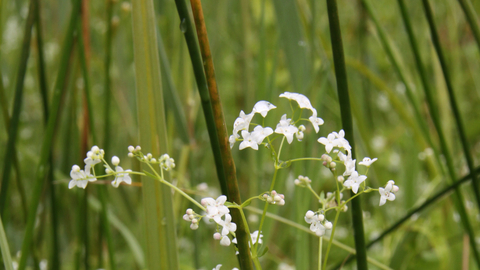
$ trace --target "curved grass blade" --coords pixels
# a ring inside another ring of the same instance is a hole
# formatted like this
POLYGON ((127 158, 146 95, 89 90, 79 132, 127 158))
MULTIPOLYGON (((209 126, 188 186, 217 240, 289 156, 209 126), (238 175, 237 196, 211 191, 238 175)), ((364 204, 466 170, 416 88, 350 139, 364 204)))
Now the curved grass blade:
MULTIPOLYGON (((452 156, 449 150, 444 133, 442 128, 437 106, 432 91, 428 82, 426 71, 421 59, 421 56, 417 42, 414 36, 413 29, 409 18, 404 0, 397 0, 399 5, 402 17, 407 33, 411 48, 415 56, 416 67, 420 75, 429 109, 440 143, 441 149, 446 161, 449 179, 453 184, 456 178, 454 165, 452 156)), ((461 218, 462 224, 466 233, 469 235, 471 248, 478 267, 480 268, 480 255, 478 252, 477 246, 475 242, 475 235, 467 214, 464 203, 463 195, 458 188, 455 192, 454 200, 455 206, 461 218)))
POLYGON ((23 96, 24 82, 30 50, 31 34, 33 26, 35 22, 35 10, 37 7, 37 0, 30 0, 28 16, 25 26, 21 52, 15 88, 15 93, 13 110, 8 131, 8 140, 5 153, 3 171, 0 195, 0 216, 4 217, 4 213, 8 196, 8 190, 10 183, 10 172, 12 167, 12 163, 14 154, 15 148, 15 144, 17 137, 23 96))
POLYGON ((74 33, 79 13, 80 13, 80 0, 73 0, 72 10, 66 36, 62 48, 58 76, 55 84, 48 122, 41 149, 40 157, 35 176, 33 192, 31 199, 28 216, 24 239, 22 243, 21 256, 18 270, 24 270, 26 266, 27 261, 31 248, 31 243, 33 238, 36 215, 44 182, 51 153, 52 146, 57 123, 59 118, 59 112, 61 100, 63 93, 71 52, 73 47, 74 33))
MULTIPOLYGON (((352 159, 355 159, 355 146, 353 134, 353 121, 351 111, 345 62, 343 48, 337 5, 336 0, 327 0, 327 7, 333 56, 337 85, 337 89, 340 106, 342 125, 345 132, 345 137, 350 143, 352 150, 352 159)), ((358 269, 368 269, 363 224, 363 215, 361 206, 361 202, 359 198, 354 198, 351 203, 352 209, 352 217, 356 254, 357 252, 357 265, 358 269)), ((324 265, 325 267, 326 260, 324 260, 324 265)), ((328 258, 328 252, 325 257, 328 258)))
MULTIPOLYGON (((137 107, 139 120, 140 140, 142 147, 157 157, 168 150, 163 95, 162 91, 160 66, 155 26, 156 24, 153 0, 133 0, 132 5, 132 13, 135 72, 136 79, 137 107)), ((166 187, 155 181, 142 177, 142 186, 145 216, 147 255, 146 266, 150 269, 159 269, 172 270, 179 269, 175 227, 172 203, 172 196, 171 189, 166 187)))
MULTIPOLYGON (((219 179, 224 180, 227 188, 227 195, 230 201, 241 205, 241 201, 236 174, 236 170, 228 140, 228 136, 221 103, 216 81, 214 67, 204 19, 203 12, 200 0, 191 0, 192 11, 194 16, 197 35, 203 62, 203 67, 208 87, 208 92, 210 99, 210 103, 213 110, 213 119, 205 119, 208 122, 213 120, 216 128, 216 135, 218 139, 222 163, 225 174, 225 179, 219 179)), ((234 221, 237 225, 236 235, 238 243, 237 245, 239 253, 238 258, 241 269, 253 269, 248 243, 250 236, 247 232, 247 229, 242 221, 241 213, 236 209, 232 209, 231 213, 234 221)))

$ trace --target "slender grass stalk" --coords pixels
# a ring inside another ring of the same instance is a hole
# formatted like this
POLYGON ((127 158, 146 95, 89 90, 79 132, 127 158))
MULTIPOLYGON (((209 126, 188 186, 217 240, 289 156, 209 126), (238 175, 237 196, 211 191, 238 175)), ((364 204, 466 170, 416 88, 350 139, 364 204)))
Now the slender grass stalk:
MULTIPOLYGON (((338 97, 339 99, 341 113, 342 125, 345 132, 345 137, 349 142, 352 148, 352 159, 355 159, 355 146, 353 134, 353 123, 350 106, 347 77, 344 56, 342 40, 336 0, 327 0, 327 5, 333 56, 334 64, 336 75, 338 97)), ((352 218, 356 251, 357 253, 357 265, 358 269, 368 269, 363 224, 363 215, 361 206, 361 202, 359 198, 354 198, 351 203, 352 209, 352 218)), ((354 196, 353 192, 351 192, 351 196, 354 196)))
POLYGON ((480 51, 480 33, 479 20, 474 8, 470 0, 458 0, 465 14, 465 16, 469 24, 472 31, 472 33, 477 43, 478 48, 480 51))
MULTIPOLYGON (((59 269, 60 265, 60 252, 58 238, 58 218, 57 213, 60 213, 56 199, 55 188, 53 184, 54 179, 53 170, 53 158, 50 156, 49 165, 48 179, 50 179, 48 186, 49 191, 50 207, 51 229, 50 233, 52 238, 50 242, 51 248, 50 261, 49 259, 51 269, 59 269)), ((41 11, 40 1, 38 0, 37 7, 35 10, 36 14, 35 27, 36 31, 37 51, 38 56, 37 59, 38 73, 39 85, 44 113, 45 125, 47 125, 48 117, 48 86, 45 68, 45 63, 44 56, 41 11)))
POLYGON ((0 219, 0 248, 2 255, 4 266, 6 270, 14 270, 13 266, 13 262, 11 256, 7 238, 5 232, 1 218, 0 219))
MULTIPOLYGON (((203 12, 200 0, 190 0, 191 4, 201 53, 203 61, 203 66, 207 82, 211 106, 213 110, 213 118, 206 119, 207 122, 214 121, 216 129, 216 135, 218 139, 222 163, 225 174, 225 179, 220 179, 226 181, 227 195, 230 200, 240 205, 241 201, 236 174, 236 170, 228 140, 228 136, 221 103, 216 81, 214 67, 204 19, 203 12)), ((232 217, 237 225, 236 235, 238 243, 237 245, 239 253, 238 258, 241 269, 253 269, 250 252, 248 244, 250 237, 247 233, 247 229, 241 218, 240 212, 236 209, 231 209, 232 217)))
MULTIPOLYGON (((439 138, 441 149, 446 161, 450 183, 454 183, 456 178, 455 174, 455 170, 452 157, 448 148, 445 136, 443 132, 437 106, 436 106, 432 91, 428 82, 426 71, 422 62, 421 56, 417 42, 414 36, 413 29, 409 18, 404 0, 397 0, 399 5, 402 17, 408 36, 412 51, 414 52, 417 69, 420 75, 427 101, 430 113, 439 138)), ((461 219, 465 232, 469 234, 472 251, 478 267, 480 268, 480 258, 475 241, 475 235, 465 208, 461 191, 458 189, 455 191, 454 202, 461 219)))
POLYGON ((36 214, 40 199, 42 188, 44 183, 51 152, 56 127, 59 117, 59 111, 61 103, 61 99, 64 91, 67 71, 74 39, 74 33, 80 8, 80 0, 74 0, 72 7, 72 10, 67 32, 62 48, 58 76, 55 84, 48 122, 41 149, 39 161, 36 172, 36 176, 34 182, 33 192, 31 199, 24 238, 22 243, 21 256, 18 269, 23 270, 25 269, 30 250, 33 237, 36 214))
POLYGON ((376 14, 373 9, 371 4, 369 0, 362 0, 362 2, 374 24, 378 34, 382 46, 386 53, 389 60, 392 64, 397 74, 405 87, 407 97, 413 109, 415 119, 417 124, 420 128, 424 138, 428 143, 429 147, 434 151, 437 164, 443 174, 446 174, 443 164, 440 159, 440 154, 438 148, 434 142, 430 133, 428 130, 428 126, 425 120, 425 117, 422 115, 418 101, 412 89, 411 84, 408 80, 405 72, 395 54, 387 36, 376 14))
POLYGON ((480 209, 480 199, 479 186, 477 181, 478 177, 474 167, 474 162, 472 156, 470 152, 470 148, 461 115, 459 110, 454 92, 453 85, 441 45, 438 33, 435 24, 432 9, 428 0, 422 0, 423 5, 430 29, 432 39, 443 73, 446 84, 449 97, 450 105, 456 121, 455 121, 460 138, 464 153, 470 173, 472 176, 472 185, 477 204, 480 209))
POLYGON ((37 4, 37 0, 30 0, 28 16, 25 26, 21 52, 15 88, 15 93, 13 110, 8 131, 8 140, 5 153, 3 171, 0 195, 0 216, 4 218, 4 213, 8 196, 8 189, 10 182, 10 172, 12 167, 12 163, 15 150, 15 144, 18 132, 23 95, 24 86, 24 82, 30 50, 31 34, 35 19, 37 4))
MULTIPOLYGON (((95 145, 98 140, 97 133, 95 127, 93 116, 93 111, 90 94, 90 82, 88 70, 85 45, 85 41, 82 29, 82 20, 77 24, 78 30, 77 34, 78 39, 79 55, 81 68, 84 81, 85 97, 84 102, 86 103, 88 114, 88 129, 92 135, 92 140, 95 145)), ((115 253, 113 244, 113 240, 107 214, 107 208, 106 187, 100 184, 97 188, 102 207, 102 211, 100 211, 101 219, 101 228, 104 236, 105 236, 107 244, 109 259, 109 265, 111 269, 116 269, 115 260, 115 253)), ((104 150, 108 147, 108 136, 109 131, 105 131, 105 135, 104 150)), ((88 193, 86 193, 83 199, 85 204, 88 200, 88 193)), ((109 130, 109 124, 105 124, 105 130, 109 130)), ((109 72, 104 73, 109 77, 109 72)), ((110 60, 105 59, 105 62, 109 62, 110 60)), ((105 81, 110 81, 107 77, 105 81)), ((107 95, 107 99, 112 98, 107 95)), ((105 84, 109 86, 109 82, 105 84)), ((106 89, 106 93, 110 91, 106 89)), ((87 207, 83 210, 87 211, 87 207)), ((109 121, 104 122, 108 123, 109 121)))
MULTIPOLYGON (((168 150, 163 95, 161 85, 161 75, 155 24, 156 23, 153 4, 153 0, 133 0, 132 8, 133 37, 136 83, 137 101, 140 135, 140 142, 143 148, 149 150, 156 158, 168 150)), ((143 200, 144 204, 147 259, 146 266, 150 269, 157 269, 174 270, 179 268, 174 217, 173 213, 171 189, 163 186, 158 182, 142 177, 143 200)))
MULTIPOLYGON (((411 219, 413 215, 418 214, 431 205, 437 203, 441 199, 447 196, 451 193, 458 189, 462 185, 472 180, 472 174, 469 174, 458 180, 439 191, 437 193, 426 200, 420 205, 412 209, 406 214, 396 222, 388 228, 384 230, 381 234, 367 244, 366 247, 369 248, 383 239, 387 236, 396 231, 397 231, 400 226, 411 219)), ((339 269, 341 266, 353 261, 354 257, 351 256, 347 261, 343 260, 331 269, 339 269)), ((476 173, 480 173, 480 167, 475 168, 476 173)))
POLYGON ((188 144, 190 140, 187 126, 187 122, 185 114, 182 108, 182 104, 178 95, 178 92, 176 88, 172 77, 170 65, 168 61, 167 54, 164 45, 163 40, 159 31, 157 31, 158 43, 158 48, 160 59, 163 82, 165 105, 166 109, 172 111, 174 115, 176 125, 174 126, 177 130, 177 134, 182 140, 186 144, 188 144))

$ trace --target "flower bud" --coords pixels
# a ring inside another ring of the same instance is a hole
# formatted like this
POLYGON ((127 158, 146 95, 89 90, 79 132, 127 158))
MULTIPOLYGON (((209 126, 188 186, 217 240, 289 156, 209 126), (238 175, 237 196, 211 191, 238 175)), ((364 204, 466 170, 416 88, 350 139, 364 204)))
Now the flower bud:
POLYGON ((332 229, 333 226, 331 222, 326 222, 324 225, 326 229, 332 229))
POLYGON ((111 161, 114 166, 118 166, 118 165, 120 161, 120 160, 117 156, 113 156, 111 161))
POLYGON ((186 211, 186 213, 189 215, 191 215, 195 212, 190 208, 189 207, 186 211))
POLYGON ((273 200, 278 202, 283 199, 278 195, 275 195, 273 198, 273 200))
POLYGON ((140 146, 136 146, 135 151, 141 151, 141 147, 140 146))
POLYGON ((395 193, 399 191, 399 187, 396 185, 394 185, 392 189, 392 192, 395 193))
POLYGON ((147 158, 148 160, 152 159, 153 155, 150 153, 147 154, 147 158))
POLYGON ((153 163, 156 163, 158 161, 154 158, 153 157, 150 161, 153 163))
POLYGON ((281 199, 278 204, 282 206, 285 205, 285 200, 283 199, 281 199))
POLYGON ((334 162, 330 162, 329 167, 331 168, 335 168, 336 167, 336 163, 334 162))
POLYGON ((128 157, 132 158, 133 157, 134 157, 133 153, 128 153, 128 157))
POLYGON ((135 148, 134 147, 130 145, 128 148, 128 151, 131 152, 135 151, 135 148))
POLYGON ((93 153, 98 154, 100 151, 99 147, 97 146, 93 146, 91 150, 93 153))
POLYGON ((73 167, 72 165, 72 171, 79 172, 80 171, 80 167, 78 165, 74 165, 73 167))
POLYGON ((274 189, 273 191, 272 189, 271 196, 275 196, 277 193, 274 189))
POLYGON ((190 226, 191 229, 193 230, 197 230, 199 226, 198 227, 198 223, 194 223, 196 224, 192 223, 190 226))
POLYGON ((319 214, 318 216, 318 220, 321 221, 322 221, 326 218, 325 217, 323 214, 319 214))
POLYGON ((309 209, 306 213, 305 217, 310 219, 314 217, 313 216, 316 214, 312 211, 310 210, 309 209))
POLYGON ((222 237, 222 235, 218 232, 217 232, 213 234, 213 238, 216 240, 220 240, 222 237))
POLYGON ((188 214, 184 214, 186 215, 183 215, 183 219, 186 221, 191 221, 188 214))
POLYGON ((340 175, 341 176, 338 176, 337 180, 342 183, 343 183, 345 179, 344 178, 344 177, 340 175))

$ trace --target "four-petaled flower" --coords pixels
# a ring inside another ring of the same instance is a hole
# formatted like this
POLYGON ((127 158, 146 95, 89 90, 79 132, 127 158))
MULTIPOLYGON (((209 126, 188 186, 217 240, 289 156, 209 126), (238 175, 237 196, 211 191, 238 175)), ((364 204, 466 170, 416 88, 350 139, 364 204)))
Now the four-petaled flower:
POLYGON ((81 168, 77 165, 73 165, 71 170, 70 175, 72 179, 69 183, 69 189, 71 189, 76 186, 85 189, 88 183, 88 182, 92 182, 97 180, 94 176, 90 174, 90 173, 80 169, 81 168))
POLYGON ((363 175, 358 175, 358 171, 354 171, 347 180, 343 183, 344 187, 351 189, 356 194, 358 191, 359 187, 362 182, 366 180, 367 176, 363 175))
POLYGON ((216 200, 212 198, 208 197, 209 198, 204 198, 201 200, 201 204, 206 207, 206 209, 207 217, 214 220, 217 223, 221 225, 222 219, 221 221, 221 217, 228 213, 229 213, 229 209, 223 204, 225 203, 227 198, 225 195, 220 195, 216 200))
POLYGON ((276 125, 275 133, 279 134, 283 134, 286 138, 288 143, 289 143, 290 145, 293 140, 293 136, 297 133, 298 129, 296 126, 290 124, 291 120, 286 118, 286 114, 284 114, 281 118, 280 122, 276 125))
POLYGON ((132 180, 130 176, 129 175, 130 169, 128 169, 124 171, 122 167, 118 166, 115 167, 116 172, 115 175, 115 179, 111 182, 112 186, 116 187, 117 188, 123 182, 130 185, 132 182, 132 180))
POLYGON ((379 206, 381 206, 385 204, 387 200, 392 201, 394 201, 396 197, 394 193, 398 191, 398 186, 394 185, 394 181, 393 180, 389 180, 391 181, 388 181, 386 187, 384 188, 380 187, 379 190, 379 192, 381 196, 379 206))
POLYGON ((258 143, 254 136, 252 134, 245 130, 242 130, 242 134, 243 140, 240 144, 239 149, 242 150, 248 147, 249 147, 255 150, 258 150, 258 143))
POLYGON ((319 130, 319 126, 324 124, 324 120, 321 118, 317 117, 317 115, 316 110, 315 110, 312 116, 309 117, 309 120, 312 124, 314 128, 316 133, 318 133, 319 130))

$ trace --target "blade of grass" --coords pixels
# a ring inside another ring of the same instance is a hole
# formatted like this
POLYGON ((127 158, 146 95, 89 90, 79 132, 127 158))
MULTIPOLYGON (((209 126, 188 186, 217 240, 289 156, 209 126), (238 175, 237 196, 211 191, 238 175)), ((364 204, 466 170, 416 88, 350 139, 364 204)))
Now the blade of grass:
POLYGON ((19 64, 16 83, 13 110, 8 131, 8 140, 5 153, 3 171, 0 195, 0 216, 4 218, 4 213, 8 196, 8 189, 10 182, 10 172, 12 167, 12 163, 14 154, 20 119, 22 104, 24 86, 24 82, 30 50, 31 34, 35 19, 35 10, 37 6, 37 0, 30 0, 29 9, 27 20, 25 25, 21 53, 19 60, 19 64))
POLYGON ((285 54, 287 61, 288 67, 293 85, 294 92, 304 93, 307 91, 307 87, 310 85, 311 77, 310 65, 307 58, 307 41, 305 37, 304 29, 301 24, 295 0, 288 0, 286 1, 273 1, 273 3, 277 17, 277 24, 279 28, 281 36, 281 40, 285 49, 285 54))
MULTIPOLYGON (((58 218, 57 213, 60 213, 60 209, 57 208, 57 203, 55 191, 55 186, 52 184, 55 179, 53 173, 53 158, 50 156, 48 178, 50 180, 48 184, 50 204, 50 212, 51 224, 50 229, 51 239, 50 243, 51 247, 50 252, 51 252, 49 261, 51 269, 59 269, 60 265, 60 252, 58 238, 58 218)), ((36 14, 35 27, 36 31, 37 51, 38 52, 37 59, 38 73, 39 85, 44 113, 45 125, 47 125, 48 117, 48 95, 47 80, 45 68, 42 27, 40 0, 37 0, 37 6, 35 10, 36 14)))
POLYGON ((470 148, 465 131, 464 125, 459 110, 454 92, 453 85, 444 55, 440 42, 439 36, 435 24, 432 9, 428 0, 422 0, 423 5, 430 29, 432 39, 443 73, 445 81, 447 88, 449 99, 455 119, 455 121, 460 138, 460 139, 469 170, 472 176, 472 184, 475 197, 476 198, 478 207, 480 208, 480 199, 479 186, 477 180, 477 175, 474 166, 474 162, 472 156, 470 152, 470 148))
MULTIPOLYGON (((222 107, 215 77, 215 73, 213 63, 202 7, 200 0, 190 0, 196 28, 201 54, 203 61, 203 65, 208 87, 208 92, 210 99, 210 103, 213 110, 213 118, 206 119, 207 122, 214 121, 216 131, 216 135, 218 139, 222 163, 225 174, 225 179, 218 179, 224 181, 227 188, 227 195, 230 201, 240 205, 242 203, 236 177, 236 170, 228 140, 228 135, 224 118, 222 107)), ((253 269, 250 251, 248 244, 250 236, 245 225, 242 221, 241 213, 236 209, 232 209, 231 213, 233 219, 237 225, 236 236, 238 242, 237 246, 239 251, 238 258, 241 269, 253 269)))
POLYGON ((470 0, 457 0, 460 4, 463 11, 472 31, 472 33, 477 43, 478 48, 480 51, 480 28, 478 22, 478 17, 472 4, 470 0))
POLYGON ((0 219, 0 249, 1 251, 4 264, 6 270, 14 270, 13 266, 13 262, 11 257, 10 248, 9 250, 8 240, 6 236, 1 218, 0 219))
POLYGON ((36 218, 37 209, 39 204, 41 193, 45 178, 49 161, 57 123, 59 118, 59 111, 63 94, 66 75, 73 45, 75 28, 77 21, 80 8, 80 0, 74 0, 72 7, 72 10, 67 32, 62 48, 58 75, 55 85, 46 132, 45 132, 41 148, 41 152, 34 182, 33 192, 31 199, 24 238, 22 243, 21 256, 18 269, 23 270, 25 269, 30 250, 34 232, 34 226, 36 218))
POLYGON ((392 64, 397 74, 404 85, 406 91, 407 97, 413 109, 415 119, 422 132, 423 136, 426 140, 430 148, 434 151, 437 164, 444 176, 446 173, 444 166, 440 159, 440 154, 438 148, 434 142, 430 133, 428 130, 428 126, 425 120, 425 118, 422 114, 419 106, 418 101, 412 89, 411 84, 407 79, 406 73, 400 64, 400 62, 395 54, 387 36, 378 18, 371 5, 369 0, 362 0, 362 4, 363 3, 368 13, 374 24, 380 40, 382 46, 386 53, 389 60, 392 64))
MULTIPOLYGON (((352 150, 352 159, 355 159, 355 146, 353 132, 353 122, 351 113, 347 78, 340 26, 336 0, 327 0, 327 7, 333 56, 337 85, 337 90, 340 106, 342 125, 345 132, 345 137, 350 143, 352 150)), ((357 254, 357 265, 358 269, 368 269, 363 224, 363 216, 360 199, 357 197, 351 201, 352 211, 352 220, 354 233, 355 247, 357 254)), ((324 262, 324 269, 326 266, 326 259, 324 262)), ((327 253, 325 258, 329 257, 327 253)), ((353 192, 350 193, 353 197, 353 192)))
MULTIPOLYGON (((132 12, 133 34, 137 102, 141 145, 156 157, 168 150, 167 141, 165 115, 161 81, 161 75, 155 26, 156 24, 153 2, 152 0, 133 0, 132 12)), ((172 270, 179 269, 174 218, 173 214, 171 189, 163 186, 158 182, 142 177, 142 185, 145 216, 145 227, 147 250, 147 261, 146 266, 150 269, 165 269, 172 270)))
MULTIPOLYGON (((434 125, 438 135, 442 152, 445 158, 449 177, 450 183, 454 183, 456 178, 454 165, 452 156, 449 151, 444 133, 442 129, 440 118, 438 112, 437 104, 435 104, 433 93, 428 82, 426 71, 422 62, 421 56, 417 42, 414 36, 413 29, 409 18, 404 0, 397 0, 399 5, 402 17, 407 33, 411 48, 415 56, 415 61, 417 69, 421 78, 429 109, 434 125)), ((455 191, 454 202, 461 218, 462 224, 466 233, 469 234, 472 251, 478 267, 480 268, 480 258, 475 241, 475 235, 467 214, 464 203, 463 196, 460 190, 458 189, 455 191)))
POLYGON ((166 109, 172 111, 174 115, 176 124, 177 134, 182 140, 186 144, 188 144, 190 140, 187 126, 187 122, 185 114, 182 108, 183 107, 173 80, 170 67, 161 34, 157 30, 158 44, 158 48, 160 59, 163 82, 164 82, 163 86, 165 97, 164 95, 166 109))

